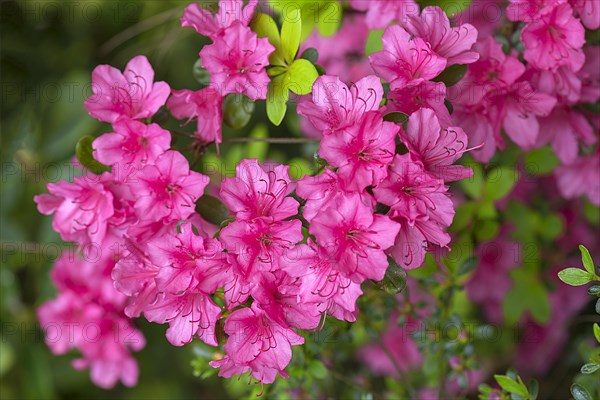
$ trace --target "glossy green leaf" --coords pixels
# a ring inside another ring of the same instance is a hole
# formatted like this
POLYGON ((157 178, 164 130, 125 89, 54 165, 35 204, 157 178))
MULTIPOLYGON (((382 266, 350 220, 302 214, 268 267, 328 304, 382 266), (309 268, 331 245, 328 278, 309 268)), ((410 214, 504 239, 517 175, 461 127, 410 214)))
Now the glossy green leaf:
POLYGON ((93 156, 93 149, 92 145, 94 138, 90 136, 83 136, 78 142, 76 146, 76 155, 80 163, 87 169, 93 173, 98 175, 111 170, 110 166, 107 166, 97 161, 93 156))
POLYGON ((591 281, 592 277, 589 273, 581 269, 577 268, 568 268, 559 272, 558 276, 560 280, 572 286, 580 286, 586 284, 591 281))
POLYGON ((310 61, 303 59, 299 59, 294 61, 290 68, 288 73, 290 78, 289 89, 294 93, 301 95, 305 95, 311 93, 313 84, 319 75, 314 66, 310 61))
POLYGON ((582 261, 585 268, 587 272, 591 274, 595 274, 593 261, 591 256, 588 250, 585 246, 581 245, 579 247, 582 257, 582 261))
POLYGON ((197 201, 196 206, 196 211, 207 221, 218 226, 224 221, 228 219, 230 215, 229 209, 218 199, 210 195, 205 194, 197 201))
POLYGON ((384 121, 392 122, 398 124, 403 124, 408 121, 409 117, 407 114, 400 112, 391 112, 393 113, 389 113, 384 116, 384 121))
POLYGON ((283 56, 288 65, 294 61, 299 48, 302 30, 301 10, 296 8, 288 11, 284 17, 284 20, 281 31, 281 47, 283 56))
POLYGON ((597 371, 600 370, 600 364, 596 363, 585 363, 581 368, 581 373, 587 375, 592 374, 597 371))
POLYGON ((210 74, 206 69, 202 67, 202 61, 203 60, 199 59, 194 63, 193 70, 193 74, 194 78, 201 86, 205 87, 209 85, 210 83, 210 78, 211 78, 210 74))
POLYGON ((288 74, 286 73, 271 80, 268 89, 266 104, 267 110, 267 115, 269 119, 274 125, 279 126, 283 120, 287 110, 287 102, 289 97, 289 93, 287 87, 287 83, 289 80, 288 74))
POLYGON ((319 57, 318 51, 314 48, 310 47, 312 48, 307 48, 302 54, 300 58, 307 60, 314 64, 318 61, 318 55, 319 57))
POLYGON ((573 396, 574 400, 593 400, 592 396, 591 395, 586 388, 585 389, 582 385, 575 383, 571 386, 571 395, 573 396))
POLYGON ((459 82, 465 75, 467 71, 467 66, 465 65, 456 64, 446 68, 443 72, 433 79, 433 81, 438 82, 443 82, 448 87, 452 86, 459 82))
POLYGON ((600 343, 600 326, 598 323, 594 323, 593 328, 594 335, 598 343, 600 343))
POLYGON ((395 295, 401 292, 406 286, 407 273, 404 269, 397 265, 393 259, 389 258, 389 265, 384 277, 385 278, 378 283, 380 288, 389 294, 395 295))
POLYGON ((251 99, 243 95, 237 94, 229 94, 224 98, 223 105, 223 120, 224 124, 233 129, 240 129, 246 126, 250 121, 254 112, 255 104, 251 99))

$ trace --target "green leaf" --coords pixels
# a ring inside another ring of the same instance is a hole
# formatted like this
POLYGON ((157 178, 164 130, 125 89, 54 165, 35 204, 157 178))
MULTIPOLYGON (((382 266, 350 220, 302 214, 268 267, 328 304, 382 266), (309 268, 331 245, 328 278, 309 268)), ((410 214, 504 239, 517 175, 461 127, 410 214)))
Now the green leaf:
POLYGON ((474 256, 471 256, 462 262, 458 268, 456 273, 458 276, 466 274, 474 270, 477 266, 479 262, 478 258, 474 256))
POLYGON ((281 32, 281 47, 283 56, 288 65, 292 63, 296 57, 299 48, 302 30, 302 22, 300 9, 295 8, 286 13, 281 32))
POLYGON ((590 274, 583 270, 578 268, 568 268, 559 272, 558 276, 560 280, 572 286, 580 286, 586 284, 591 281, 592 277, 590 274))
POLYGON ((387 293, 393 295, 400 293, 406 286, 406 281, 407 275, 406 271, 395 263, 393 259, 388 258, 389 264, 388 268, 385 274, 384 279, 379 282, 378 283, 381 289, 387 293))
POLYGON ((508 377, 503 375, 494 375, 494 378, 504 391, 515 394, 525 397, 529 395, 526 387, 519 383, 514 381, 508 377))
POLYGON ((600 298, 599 298, 596 303, 595 308, 596 313, 599 314, 600 314, 600 298))
POLYGON ((257 13, 250 25, 252 30, 261 38, 266 38, 269 40, 270 44, 274 46, 276 50, 270 55, 269 59, 270 65, 283 65, 285 64, 282 52, 280 51, 281 47, 281 40, 279 30, 276 23, 271 16, 267 14, 257 13))
POLYGON ((585 246, 581 245, 579 247, 582 257, 582 261, 585 268, 591 275, 595 274, 593 261, 591 256, 588 250, 585 246))
POLYGON ((528 152, 525 156, 525 169, 528 174, 535 176, 541 176, 550 174, 560 162, 551 147, 547 146, 528 152))
POLYGON ((315 359, 309 361, 308 366, 308 371, 310 371, 311 375, 320 380, 325 379, 328 375, 328 371, 324 364, 320 361, 315 359))
POLYGON ((407 114, 400 112, 393 112, 386 114, 384 117, 384 121, 391 122, 398 124, 403 124, 408 121, 409 117, 407 114))
POLYGON ((240 129, 246 126, 250 122, 255 106, 254 102, 246 96, 238 94, 228 94, 223 101, 223 120, 224 124, 233 129, 240 129))
POLYGON ((433 79, 433 81, 438 82, 444 82, 447 87, 453 86, 457 83, 463 78, 467 71, 467 65, 456 64, 446 68, 443 72, 433 79))
POLYGON ((470 165, 473 170, 473 176, 469 178, 459 181, 459 185, 467 195, 473 199, 479 199, 483 196, 484 183, 483 170, 480 164, 474 164, 470 165))
POLYGON ((111 170, 111 168, 97 161, 93 156, 93 149, 92 145, 94 138, 90 136, 83 136, 78 142, 76 146, 76 155, 80 163, 87 169, 95 174, 99 175, 103 173, 111 170))
POLYGON ((314 66, 310 61, 303 59, 298 59, 293 62, 288 72, 290 80, 289 85, 289 90, 299 95, 305 95, 311 93, 313 84, 319 75, 314 66))
POLYGON ((541 236, 549 240, 553 240, 557 238, 562 232, 564 227, 564 223, 563 219, 560 215, 556 214, 550 214, 541 219, 539 231, 541 236))
POLYGON ((472 221, 478 206, 477 204, 473 202, 468 201, 461 204, 456 210, 455 216, 453 220, 450 228, 452 232, 457 232, 461 231, 467 227, 472 221))
POLYGON ((591 296, 596 296, 600 297, 600 285, 595 285, 588 288, 588 294, 593 295, 591 296))
POLYGON ((600 370, 600 364, 596 363, 586 363, 588 364, 584 364, 581 368, 581 373, 587 375, 592 374, 597 371, 600 370))
POLYGON ((580 385, 581 384, 574 383, 571 387, 571 394, 575 400, 593 400, 592 396, 590 394, 587 390, 587 389, 580 385))
POLYGON ((283 120, 287 110, 287 102, 289 97, 289 93, 286 84, 289 79, 288 74, 286 73, 271 80, 268 89, 266 104, 267 110, 267 115, 269 119, 274 125, 279 126, 283 120))
POLYGON ((202 67, 202 61, 203 60, 199 59, 194 63, 193 70, 193 74, 194 78, 201 86, 205 87, 209 85, 210 83, 210 74, 206 69, 202 67))
POLYGON ((539 394, 539 384, 537 380, 533 379, 532 379, 529 384, 528 392, 529 392, 531 400, 536 400, 539 394))
POLYGON ((307 60, 314 64, 318 61, 318 55, 319 57, 318 51, 314 48, 310 47, 312 48, 307 48, 302 54, 300 58, 307 60))
POLYGON ((598 323, 594 323, 593 328, 594 335, 598 343, 600 343, 600 326, 598 323))
POLYGON ((197 201, 196 206, 196 211, 207 221, 218 226, 224 221, 228 219, 230 215, 229 209, 220 200, 215 197, 205 194, 197 201))
POLYGON ((383 50, 382 37, 384 33, 383 29, 379 30, 371 30, 367 39, 365 49, 365 55, 368 56, 376 52, 383 50))
POLYGON ((484 219, 486 220, 481 220, 477 222, 474 230, 477 240, 481 242, 485 242, 494 239, 497 235, 500 229, 500 225, 497 221, 489 219, 484 219))
POLYGON ((506 167, 499 167, 492 170, 487 174, 484 188, 485 198, 492 200, 498 200, 503 198, 511 192, 517 181, 516 171, 512 168, 506 167))

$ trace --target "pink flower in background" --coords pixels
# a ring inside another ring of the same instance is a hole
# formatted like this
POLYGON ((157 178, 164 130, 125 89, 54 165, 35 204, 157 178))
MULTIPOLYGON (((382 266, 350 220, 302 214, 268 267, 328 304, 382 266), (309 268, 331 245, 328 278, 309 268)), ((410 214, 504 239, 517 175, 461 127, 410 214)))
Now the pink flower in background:
POLYGON ((366 279, 382 280, 384 276, 388 263, 384 250, 392 246, 399 229, 400 225, 383 215, 373 214, 373 210, 362 203, 359 195, 354 194, 339 198, 335 207, 327 208, 314 217, 309 228, 309 232, 314 235, 321 246, 325 248, 328 254, 337 261, 342 273, 355 282, 359 283, 366 279))
POLYGON ((567 4, 562 4, 555 7, 550 11, 541 15, 524 27, 521 33, 521 39, 525 48, 524 55, 525 60, 537 69, 554 70, 563 65, 576 72, 584 65, 585 57, 582 48, 585 42, 585 30, 580 21, 573 16, 571 7, 567 4))
POLYGON ((572 6, 586 28, 593 30, 600 28, 600 3, 595 0, 569 0, 572 6))
POLYGON ((395 151, 395 139, 400 127, 392 122, 385 122, 379 112, 368 112, 363 118, 361 122, 347 128, 342 132, 327 136, 322 141, 318 153, 333 166, 338 168, 337 173, 349 190, 360 191, 368 186, 376 185, 387 176, 387 167, 392 161, 395 151))
POLYGON ((194 171, 190 171, 188 162, 179 152, 171 150, 166 152, 157 159, 154 165, 148 165, 135 175, 136 181, 132 185, 137 199, 135 203, 136 214, 142 219, 173 221, 185 219, 195 211, 195 203, 202 195, 209 181, 208 177, 194 171))
POLYGON ((94 140, 92 145, 94 150, 94 157, 100 162, 106 165, 119 165, 125 167, 131 166, 140 168, 147 164, 152 164, 159 156, 170 148, 171 137, 170 133, 156 124, 147 125, 135 120, 123 119, 113 123, 114 132, 104 134, 94 140))
POLYGON ((199 3, 192 3, 185 7, 181 23, 183 27, 189 26, 194 28, 200 34, 208 37, 215 41, 221 36, 223 36, 226 31, 234 22, 239 21, 245 26, 248 26, 253 16, 258 0, 249 0, 245 7, 243 0, 219 0, 218 5, 218 12, 213 14, 210 11, 200 7, 199 3))
POLYGON ((267 87, 270 81, 264 68, 269 65, 269 56, 275 49, 269 42, 267 38, 258 38, 256 34, 237 20, 227 29, 222 37, 217 38, 213 44, 204 46, 200 53, 202 65, 211 75, 211 84, 224 96, 231 93, 241 93, 253 100, 266 99, 267 87))
POLYGON ((236 178, 225 178, 221 184, 220 197, 232 212, 236 214, 236 219, 251 220, 257 218, 264 218, 270 221, 281 221, 298 213, 299 202, 288 196, 294 189, 294 185, 289 177, 289 166, 280 165, 266 172, 255 159, 244 159, 236 167, 236 178))
POLYGON ((506 15, 509 20, 514 21, 522 21, 531 22, 545 14, 551 12, 557 5, 566 3, 568 0, 509 0, 509 4, 506 10, 506 15))
POLYGON ((379 110, 380 105, 383 98, 383 89, 380 79, 372 75, 363 78, 349 87, 336 76, 325 75, 318 78, 313 85, 312 99, 305 97, 298 103, 298 113, 308 119, 314 127, 325 135, 337 132, 358 122, 367 112, 379 110))
POLYGON ((370 29, 384 29, 390 22, 395 21, 403 25, 410 15, 418 15, 419 11, 419 5, 413 0, 350 0, 351 7, 357 10, 367 11, 366 18, 367 23, 370 29))
POLYGON ((417 85, 408 86, 404 88, 390 91, 387 96, 388 101, 387 110, 400 112, 409 115, 420 109, 427 108, 434 110, 437 117, 442 126, 447 127, 454 124, 451 116, 445 103, 446 97, 446 85, 442 82, 424 81, 417 85))
POLYGON ((126 298, 113 287, 110 272, 114 265, 111 248, 102 246, 101 258, 92 261, 66 254, 57 260, 52 271, 52 278, 58 289, 57 297, 46 302, 38 309, 38 317, 46 335, 46 342, 54 354, 64 354, 73 349, 77 349, 83 357, 73 361, 73 366, 78 369, 90 368, 91 379, 98 386, 106 389, 111 388, 120 380, 127 386, 133 386, 137 383, 138 373, 137 363, 131 356, 130 351, 140 351, 145 345, 145 338, 122 313, 126 298), (65 327, 70 327, 69 334, 60 334, 65 327))
POLYGON ((291 329, 274 321, 261 309, 254 303, 251 308, 244 308, 236 310, 225 321, 225 331, 229 336, 224 348, 226 355, 221 360, 211 361, 210 365, 216 368, 220 368, 219 376, 228 377, 249 371, 253 377, 264 383, 272 383, 278 374, 285 378, 289 377, 284 370, 291 360, 292 353, 291 346, 301 345, 305 340, 291 329))
POLYGON ((154 82, 154 72, 150 64, 145 56, 137 56, 129 61, 123 73, 114 67, 107 65, 97 66, 92 73, 92 87, 93 95, 85 101, 85 106, 92 117, 104 122, 113 123, 122 118, 139 119, 152 117, 166 101, 170 93, 169 85, 164 82, 154 82))
POLYGON ((596 150, 594 154, 576 159, 574 162, 568 165, 561 165, 555 170, 555 174, 560 192, 566 199, 573 199, 585 194, 591 202, 597 206, 600 206, 600 151, 596 150))
POLYGON ((458 64, 469 64, 478 60, 479 54, 471 49, 477 40, 478 32, 471 24, 462 24, 457 27, 451 27, 450 22, 445 12, 439 7, 432 7, 430 6, 423 9, 420 16, 416 15, 409 16, 404 26, 407 32, 426 41, 434 52, 447 60, 447 66, 458 64))
POLYGON ((412 158, 421 162, 430 174, 447 182, 464 179, 473 175, 472 170, 460 165, 453 165, 464 153, 467 149, 467 137, 464 131, 459 127, 450 127, 442 129, 435 114, 431 109, 424 108, 417 111, 410 116, 406 132, 401 131, 400 136, 402 141, 408 148, 412 158))
POLYGON ((66 241, 71 241, 81 244, 93 243, 101 244, 106 235, 109 221, 114 215, 113 195, 105 186, 97 176, 75 177, 73 183, 63 181, 56 183, 49 183, 47 186, 49 193, 35 196, 33 200, 37 203, 39 212, 45 215, 54 214, 52 226, 54 230, 60 234, 62 239, 66 241))
POLYGON ((401 27, 397 25, 392 25, 386 29, 382 39, 384 50, 373 54, 369 57, 372 67, 379 76, 390 83, 391 89, 401 89, 407 86, 418 84, 423 81, 431 80, 442 72, 447 66, 446 59, 436 54, 424 40, 418 37, 414 37, 401 27))
POLYGON ((196 135, 203 144, 208 144, 214 142, 218 144, 222 142, 222 103, 223 99, 217 90, 209 87, 197 91, 183 90, 174 90, 166 105, 174 117, 178 119, 182 119, 187 118, 186 123, 196 119, 197 125, 196 135))

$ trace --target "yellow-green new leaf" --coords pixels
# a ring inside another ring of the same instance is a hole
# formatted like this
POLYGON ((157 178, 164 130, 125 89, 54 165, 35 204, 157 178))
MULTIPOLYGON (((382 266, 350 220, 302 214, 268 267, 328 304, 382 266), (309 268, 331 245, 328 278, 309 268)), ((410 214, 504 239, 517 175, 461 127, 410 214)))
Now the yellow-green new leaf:
POLYGON ((314 65, 310 61, 303 59, 298 59, 293 62, 288 72, 290 79, 289 86, 289 90, 299 95, 305 95, 311 93, 313 84, 319 75, 314 65))
POLYGON ((337 31, 340 25, 342 20, 342 16, 343 12, 341 4, 337 1, 329 1, 322 6, 318 15, 318 21, 317 25, 320 34, 324 36, 330 36, 334 35, 337 31))
POLYGON ((251 22, 251 29, 261 38, 267 38, 269 41, 276 49, 271 55, 269 59, 271 65, 283 65, 284 63, 283 56, 281 50, 281 40, 279 30, 276 23, 270 15, 266 14, 258 13, 251 22))
POLYGON ((287 103, 289 96, 288 88, 289 74, 287 73, 273 78, 269 85, 268 90, 266 103, 267 109, 267 115, 269 119, 274 125, 279 126, 283 120, 284 117, 287 110, 287 103))
POLYGON ((283 14, 284 21, 281 32, 281 49, 284 57, 288 64, 291 64, 296 57, 300 44, 302 29, 302 24, 301 13, 299 9, 295 8, 283 14))

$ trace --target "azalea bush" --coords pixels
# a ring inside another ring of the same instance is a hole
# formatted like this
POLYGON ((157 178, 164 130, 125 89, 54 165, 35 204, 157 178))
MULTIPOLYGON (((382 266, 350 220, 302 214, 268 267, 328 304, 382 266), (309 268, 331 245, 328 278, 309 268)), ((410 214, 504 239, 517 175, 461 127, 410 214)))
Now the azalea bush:
MULTIPOLYGON (((146 331, 159 329, 164 343, 185 349, 190 363, 176 374, 192 376, 206 388, 217 383, 224 395, 293 398, 342 397, 440 399, 444 398, 531 399, 571 395, 578 400, 600 395, 598 345, 585 324, 594 307, 586 290, 568 285, 586 285, 600 277, 590 255, 600 252, 600 149, 598 145, 600 85, 600 6, 595 0, 425 1, 403 0, 296 1, 222 0, 189 4, 171 11, 196 49, 187 52, 186 85, 170 81, 151 65, 152 50, 119 64, 94 66, 83 105, 95 128, 78 133, 69 179, 48 179, 45 192, 34 195, 35 204, 64 242, 49 274, 55 293, 42 296, 36 313, 42 335, 51 353, 70 359, 75 370, 89 371, 89 380, 99 388, 134 387, 145 371, 135 355, 148 349, 146 331)), ((19 152, 20 169, 27 167, 27 159, 19 152)), ((149 358, 160 364, 168 355, 149 358)), ((598 285, 588 288, 597 297, 598 285)))

